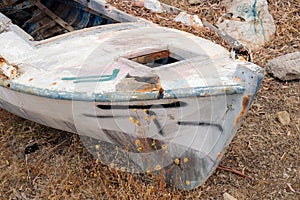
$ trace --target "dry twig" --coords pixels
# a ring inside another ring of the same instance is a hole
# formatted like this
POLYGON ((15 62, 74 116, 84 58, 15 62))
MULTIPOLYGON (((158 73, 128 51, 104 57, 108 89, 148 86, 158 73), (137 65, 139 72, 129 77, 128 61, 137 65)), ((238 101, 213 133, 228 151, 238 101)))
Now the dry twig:
POLYGON ((216 168, 218 169, 231 172, 241 176, 252 180, 253 182, 254 180, 254 178, 250 176, 246 175, 243 173, 235 169, 230 168, 222 165, 220 165, 216 168))

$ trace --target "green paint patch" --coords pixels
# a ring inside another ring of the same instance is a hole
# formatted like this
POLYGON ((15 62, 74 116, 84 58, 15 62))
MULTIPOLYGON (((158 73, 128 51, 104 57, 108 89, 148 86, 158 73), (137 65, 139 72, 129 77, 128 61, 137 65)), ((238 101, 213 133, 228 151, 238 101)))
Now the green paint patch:
POLYGON ((93 76, 89 76, 75 77, 64 77, 60 80, 70 81, 68 80, 73 80, 73 83, 77 83, 92 82, 102 82, 114 80, 117 76, 120 70, 121 69, 114 69, 112 74, 110 75, 93 76))

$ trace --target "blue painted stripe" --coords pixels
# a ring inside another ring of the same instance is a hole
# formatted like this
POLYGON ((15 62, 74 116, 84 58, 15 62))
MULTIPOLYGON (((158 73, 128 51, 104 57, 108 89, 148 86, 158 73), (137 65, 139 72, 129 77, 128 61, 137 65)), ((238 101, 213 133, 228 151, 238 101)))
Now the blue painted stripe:
MULTIPOLYGON (((7 88, 8 83, 10 85, 9 89, 19 92, 49 98, 64 100, 85 101, 108 102, 140 101, 147 100, 157 100, 158 92, 116 92, 99 94, 99 93, 78 92, 74 91, 75 92, 59 91, 53 90, 27 86, 21 84, 5 81, 0 81, 0 86, 7 88)), ((227 85, 208 87, 184 88, 172 90, 165 90, 164 95, 164 99, 174 99, 181 98, 214 96, 219 95, 225 95, 240 94, 245 92, 245 88, 240 85, 236 84, 237 85, 227 85)))

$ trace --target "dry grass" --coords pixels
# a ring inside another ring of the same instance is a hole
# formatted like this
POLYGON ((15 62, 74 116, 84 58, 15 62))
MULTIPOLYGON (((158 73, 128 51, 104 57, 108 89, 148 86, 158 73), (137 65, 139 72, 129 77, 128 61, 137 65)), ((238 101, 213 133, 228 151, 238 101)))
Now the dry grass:
MULTIPOLYGON (((300 85, 299 81, 291 82, 282 82, 267 76, 243 124, 222 161, 222 165, 242 171, 253 177, 255 181, 250 181, 233 173, 217 170, 204 185, 197 189, 187 192, 180 191, 167 187, 162 179, 153 175, 133 175, 113 170, 98 163, 88 152, 77 135, 72 134, 48 128, 10 114, 4 110, 0 110, 0 199, 132 199, 222 199, 222 193, 227 192, 240 199, 300 199, 300 85), (291 125, 283 126, 276 120, 276 111, 288 111, 291 116, 291 125), (38 144, 38 150, 25 156, 24 152, 28 146, 38 144)), ((269 0, 271 13, 274 17, 277 27, 276 38, 254 53, 254 61, 263 67, 267 60, 289 52, 299 51, 300 45, 300 26, 299 1, 269 0)), ((117 5, 131 13, 151 20, 164 26, 173 27, 199 35, 207 38, 211 37, 217 42, 222 43, 219 37, 206 29, 199 31, 168 20, 169 16, 165 14, 159 15, 153 14, 144 9, 131 8, 127 3, 121 4, 119 0, 117 5)), ((179 6, 204 17, 213 23, 224 9, 217 1, 208 1, 201 6, 189 7, 177 0, 179 6)))

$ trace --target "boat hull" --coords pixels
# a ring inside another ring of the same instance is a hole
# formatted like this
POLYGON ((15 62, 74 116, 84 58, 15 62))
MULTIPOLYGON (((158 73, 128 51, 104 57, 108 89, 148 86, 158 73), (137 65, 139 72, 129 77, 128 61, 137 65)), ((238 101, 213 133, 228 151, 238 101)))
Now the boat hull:
POLYGON ((63 100, 48 98, 17 92, 5 87, 0 87, 0 106, 10 112, 22 117, 50 127, 79 134, 87 147, 94 156, 105 164, 124 171, 140 173, 150 172, 159 170, 163 172, 167 182, 181 189, 192 189, 200 185, 207 179, 217 166, 226 148, 231 142, 242 119, 250 105, 254 94, 250 95, 238 94, 183 98, 168 100, 121 102, 111 102, 107 103, 97 102, 63 100), (116 160, 117 155, 122 156, 116 160), (95 140, 86 139, 87 137, 95 140))

